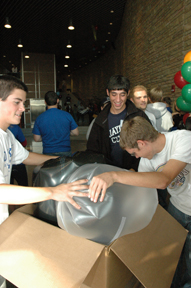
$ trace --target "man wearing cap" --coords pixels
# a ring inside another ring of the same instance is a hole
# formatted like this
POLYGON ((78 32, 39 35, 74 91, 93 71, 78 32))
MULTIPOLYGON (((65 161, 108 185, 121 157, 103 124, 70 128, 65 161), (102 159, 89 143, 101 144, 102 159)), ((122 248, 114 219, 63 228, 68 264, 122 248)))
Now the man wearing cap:
POLYGON ((97 117, 94 123, 89 136, 87 144, 87 149, 102 154, 106 157, 108 164, 127 169, 132 169, 137 170, 139 160, 132 156, 127 152, 122 150, 119 145, 120 135, 121 128, 124 120, 134 118, 132 117, 141 116, 149 120, 146 114, 135 106, 129 99, 127 99, 130 92, 130 84, 129 79, 121 75, 115 75, 110 78, 106 88, 106 92, 110 100, 110 101, 97 117))

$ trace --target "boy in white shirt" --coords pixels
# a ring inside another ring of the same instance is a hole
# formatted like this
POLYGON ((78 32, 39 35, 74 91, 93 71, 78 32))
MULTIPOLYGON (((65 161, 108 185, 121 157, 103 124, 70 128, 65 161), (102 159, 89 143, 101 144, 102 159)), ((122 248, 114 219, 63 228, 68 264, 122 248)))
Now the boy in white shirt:
POLYGON ((172 287, 191 287, 191 151, 190 147, 191 139, 191 132, 184 130, 178 130, 162 134, 155 130, 151 124, 142 117, 136 117, 126 121, 125 121, 122 127, 120 137, 120 147, 137 158, 141 157, 138 169, 138 172, 130 173, 124 171, 120 172, 107 172, 94 177, 91 182, 89 189, 89 196, 92 201, 96 202, 100 193, 101 193, 100 201, 103 201, 107 188, 115 182, 142 187, 145 187, 163 189, 167 187, 168 191, 171 196, 168 211, 179 223, 189 231, 186 242, 185 241, 184 253, 181 258, 185 257, 186 263, 186 271, 182 280, 179 277, 179 269, 182 265, 180 260, 176 275, 172 287))
POLYGON ((87 189, 88 185, 81 185, 88 181, 86 180, 81 180, 71 183, 58 185, 57 187, 27 187, 15 185, 10 185, 10 179, 12 164, 18 164, 23 163, 27 165, 42 165, 46 160, 57 158, 57 156, 50 156, 29 152, 16 140, 14 136, 8 128, 12 124, 19 124, 21 119, 22 114, 25 109, 24 104, 26 100, 27 88, 25 84, 17 78, 12 76, 4 75, 0 77, 0 153, 1 151, 0 163, 0 224, 8 217, 8 204, 23 204, 43 201, 51 199, 58 201, 67 201, 79 209, 79 205, 73 200, 73 196, 87 197, 86 193, 79 192, 76 190, 87 189))

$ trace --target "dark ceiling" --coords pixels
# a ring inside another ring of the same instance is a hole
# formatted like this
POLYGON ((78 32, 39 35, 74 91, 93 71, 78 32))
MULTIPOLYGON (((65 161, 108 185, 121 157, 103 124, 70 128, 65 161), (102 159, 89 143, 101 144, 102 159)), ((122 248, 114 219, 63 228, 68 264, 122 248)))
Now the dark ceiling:
POLYGON ((0 65, 10 70, 13 64, 19 68, 20 62, 21 51, 31 53, 42 53, 55 54, 56 58, 56 69, 62 73, 67 72, 71 72, 75 69, 82 67, 99 58, 110 49, 115 49, 115 41, 121 26, 121 22, 125 6, 126 0, 0 0, 0 65), (8 16, 12 28, 8 29, 4 28, 5 20, 8 16), (67 28, 71 18, 76 30, 71 31, 67 28), (20 38, 24 48, 16 47, 20 38), (72 48, 65 48, 69 40, 72 44, 72 48), (65 59, 65 56, 68 51, 71 59, 65 59), (64 68, 64 64, 68 64, 68 68, 64 68))

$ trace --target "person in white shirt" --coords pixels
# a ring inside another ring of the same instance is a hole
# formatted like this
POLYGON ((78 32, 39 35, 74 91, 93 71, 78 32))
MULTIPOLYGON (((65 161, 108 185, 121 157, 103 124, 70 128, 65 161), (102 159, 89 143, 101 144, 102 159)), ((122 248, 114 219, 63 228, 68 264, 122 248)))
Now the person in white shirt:
POLYGON ((79 192, 76 190, 81 190, 83 186, 87 188, 87 185, 79 185, 88 181, 86 180, 78 181, 71 183, 59 185, 55 187, 30 187, 14 185, 10 185, 10 177, 12 168, 12 164, 18 164, 23 163, 27 165, 42 165, 45 161, 56 158, 58 156, 50 156, 34 153, 27 151, 15 137, 8 128, 12 124, 19 124, 21 119, 22 114, 25 109, 24 104, 26 100, 26 95, 28 90, 25 84, 17 78, 12 76, 4 75, 0 77, 0 154, 1 152, 0 162, 0 225, 8 216, 8 204, 15 204, 17 205, 44 201, 51 199, 58 201, 67 201, 79 209, 79 205, 73 200, 73 196, 87 197, 86 193, 79 192))
POLYGON ((168 208, 168 212, 185 228, 189 231, 178 267, 174 279, 172 287, 190 287, 191 281, 191 151, 190 147, 191 139, 191 132, 186 130, 176 130, 171 132, 161 133, 155 130, 151 124, 143 118, 139 116, 124 122, 121 130, 120 139, 120 147, 135 157, 141 157, 138 169, 138 172, 130 173, 125 171, 119 172, 107 172, 93 177, 89 189, 89 197, 92 201, 97 202, 100 193, 101 194, 100 201, 103 201, 107 188, 111 186, 114 182, 142 187, 165 189, 166 186, 171 197, 168 208), (186 270, 181 280, 179 272, 183 266, 182 262, 185 257, 186 270))
MULTIPOLYGON (((154 128, 157 130, 156 123, 156 119, 154 114, 146 110, 148 102, 148 94, 147 89, 145 86, 141 85, 138 85, 134 87, 131 93, 131 97, 130 100, 134 103, 136 107, 144 111, 145 112, 154 128)), ((159 204, 165 209, 167 209, 167 198, 168 192, 167 194, 167 189, 161 190, 162 189, 157 189, 159 204)))

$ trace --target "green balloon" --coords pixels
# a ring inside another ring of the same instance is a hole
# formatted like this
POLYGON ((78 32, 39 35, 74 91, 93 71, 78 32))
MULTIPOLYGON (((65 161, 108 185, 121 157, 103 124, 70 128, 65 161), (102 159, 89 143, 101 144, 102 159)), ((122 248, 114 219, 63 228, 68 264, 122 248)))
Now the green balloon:
POLYGON ((186 102, 191 103, 191 84, 188 84, 183 87, 181 92, 183 100, 186 102))
POLYGON ((191 61, 188 61, 182 65, 181 70, 181 74, 184 79, 185 80, 190 83, 191 83, 191 61))
POLYGON ((181 96, 177 98, 176 103, 177 107, 182 111, 187 112, 191 112, 191 103, 189 103, 183 100, 185 99, 181 98, 183 97, 181 96))

